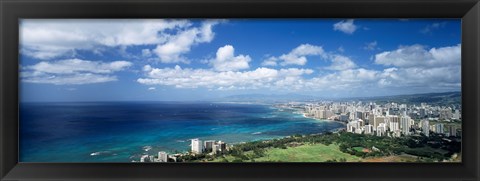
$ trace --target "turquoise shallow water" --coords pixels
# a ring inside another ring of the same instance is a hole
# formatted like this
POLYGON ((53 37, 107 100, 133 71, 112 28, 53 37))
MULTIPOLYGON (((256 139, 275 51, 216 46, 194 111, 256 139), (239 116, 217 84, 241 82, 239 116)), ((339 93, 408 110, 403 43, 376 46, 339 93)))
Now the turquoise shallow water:
POLYGON ((204 140, 222 140, 229 144, 257 140, 277 138, 297 134, 305 134, 320 133, 344 127, 341 123, 330 121, 323 121, 306 118, 292 110, 278 109, 268 105, 238 104, 198 102, 103 102, 99 103, 20 103, 20 162, 130 162, 138 159, 141 154, 154 154, 159 151, 166 151, 172 153, 176 151, 184 152, 189 150, 190 139, 197 138, 204 140))

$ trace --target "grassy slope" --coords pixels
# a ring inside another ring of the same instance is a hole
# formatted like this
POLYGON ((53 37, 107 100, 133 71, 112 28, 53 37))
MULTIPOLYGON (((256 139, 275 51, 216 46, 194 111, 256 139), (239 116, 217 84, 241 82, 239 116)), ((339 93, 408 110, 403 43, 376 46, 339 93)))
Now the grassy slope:
MULTIPOLYGON (((275 161, 288 162, 324 162, 328 160, 338 160, 342 158, 345 158, 347 162, 357 162, 363 159, 340 151, 338 145, 332 144, 328 146, 321 144, 315 144, 313 145, 304 145, 296 147, 288 147, 287 149, 275 148, 270 148, 266 150, 264 157, 256 158, 255 161, 258 162, 270 162, 275 161)), ((236 159, 231 156, 224 157, 229 161, 236 159)), ((222 159, 218 158, 213 161, 218 163, 222 159)), ((250 154, 250 152, 245 152, 246 155, 250 154)))
POLYGON ((266 156, 255 160, 259 162, 264 161, 286 161, 285 159, 290 162, 324 162, 328 160, 334 160, 334 159, 338 160, 344 158, 350 162, 356 162, 361 160, 361 158, 345 153, 341 152, 338 147, 338 145, 332 144, 328 146, 321 144, 315 144, 313 145, 304 145, 297 147, 289 147, 286 149, 282 149, 278 148, 270 149, 266 152, 266 156))

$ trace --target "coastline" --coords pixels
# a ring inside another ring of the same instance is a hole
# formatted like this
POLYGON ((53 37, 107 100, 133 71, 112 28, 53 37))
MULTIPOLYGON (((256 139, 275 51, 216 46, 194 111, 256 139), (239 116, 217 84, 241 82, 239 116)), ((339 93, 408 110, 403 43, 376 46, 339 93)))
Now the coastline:
POLYGON ((302 113, 303 117, 311 119, 314 119, 320 121, 329 121, 341 123, 345 126, 347 125, 347 123, 342 121, 340 121, 329 119, 322 119, 311 117, 306 115, 306 113, 302 113))

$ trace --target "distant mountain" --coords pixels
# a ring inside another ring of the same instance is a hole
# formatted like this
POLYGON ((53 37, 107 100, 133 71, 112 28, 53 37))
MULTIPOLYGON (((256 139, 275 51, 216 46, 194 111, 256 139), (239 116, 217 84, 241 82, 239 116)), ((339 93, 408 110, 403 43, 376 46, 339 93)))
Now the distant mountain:
POLYGON ((442 93, 429 93, 417 94, 401 95, 387 96, 365 97, 343 98, 329 98, 312 96, 308 95, 294 94, 251 94, 233 95, 214 100, 216 101, 246 102, 258 102, 273 103, 277 102, 300 101, 353 101, 374 102, 378 104, 382 104, 390 102, 394 102, 402 104, 415 104, 426 103, 436 105, 442 105, 461 104, 461 92, 446 92, 442 93))
POLYGON ((412 94, 406 95, 384 96, 374 97, 354 98, 350 98, 347 100, 360 101, 368 101, 375 102, 378 104, 386 103, 390 102, 394 102, 402 104, 415 104, 426 103, 434 105, 442 105, 461 104, 461 92, 444 92, 442 93, 434 93, 412 94))
POLYGON ((267 102, 269 103, 293 101, 300 101, 317 100, 321 100, 320 98, 313 96, 297 94, 244 94, 240 95, 234 95, 225 97, 218 99, 218 101, 222 101, 243 102, 267 102))

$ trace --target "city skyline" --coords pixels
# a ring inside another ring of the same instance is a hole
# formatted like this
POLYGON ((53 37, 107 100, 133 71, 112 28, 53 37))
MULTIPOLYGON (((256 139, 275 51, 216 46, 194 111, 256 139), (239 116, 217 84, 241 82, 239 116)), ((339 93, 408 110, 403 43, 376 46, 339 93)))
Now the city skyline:
POLYGON ((242 94, 281 94, 326 95, 322 97, 367 97, 424 93, 461 91, 460 63, 461 33, 460 20, 450 19, 369 19, 269 20, 64 20, 35 20, 23 19, 20 24, 20 57, 21 101, 71 101, 182 100, 202 100, 242 94))

